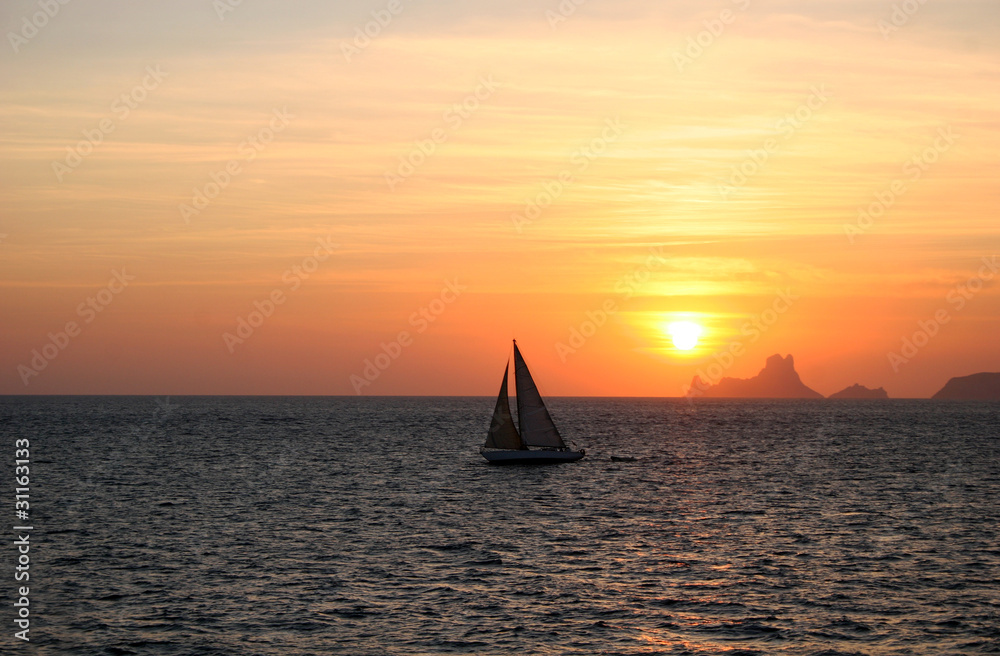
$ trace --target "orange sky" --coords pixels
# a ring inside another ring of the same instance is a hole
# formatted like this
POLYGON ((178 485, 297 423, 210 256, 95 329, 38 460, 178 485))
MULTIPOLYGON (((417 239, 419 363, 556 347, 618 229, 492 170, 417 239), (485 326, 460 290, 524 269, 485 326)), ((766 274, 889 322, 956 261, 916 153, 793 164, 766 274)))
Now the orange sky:
POLYGON ((0 12, 7 43, 0 64, 0 394, 495 394, 512 337, 516 337, 545 394, 679 396, 696 372, 718 362, 728 376, 753 376, 771 353, 793 354, 803 382, 826 395, 857 382, 902 397, 930 396, 952 376, 1000 369, 1000 297, 992 264, 1000 252, 998 168, 1000 87, 999 7, 993 2, 926 3, 912 16, 893 15, 892 3, 749 1, 585 4, 563 17, 557 3, 362 2, 348 9, 318 2, 218 4, 188 0, 154 8, 109 0, 63 5, 32 32, 37 2, 8 2, 0 12), (701 344, 690 354, 672 348, 663 326, 686 317, 705 327, 701 344), (385 351, 385 370, 364 380, 366 363, 385 351), (921 342, 901 363, 905 338, 921 342), (376 38, 354 40, 365 25, 376 38))

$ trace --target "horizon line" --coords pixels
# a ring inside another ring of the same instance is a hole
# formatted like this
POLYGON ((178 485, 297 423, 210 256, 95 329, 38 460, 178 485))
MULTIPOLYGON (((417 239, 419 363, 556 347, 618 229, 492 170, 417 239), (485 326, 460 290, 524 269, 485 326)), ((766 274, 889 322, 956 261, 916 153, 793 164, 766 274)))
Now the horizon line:
MULTIPOLYGON (((29 394, 0 394, 0 398, 47 398, 52 397, 71 398, 94 397, 138 397, 159 398, 168 397, 207 398, 374 398, 478 398, 491 399, 496 395, 429 395, 407 394, 363 395, 328 394, 199 394, 173 393, 167 394, 79 393, 29 394)), ((849 398, 836 399, 825 396, 821 398, 793 397, 700 397, 691 400, 686 396, 618 396, 584 395, 547 395, 546 398, 595 399, 645 399, 719 401, 733 400, 750 401, 916 401, 923 400, 965 402, 998 402, 990 399, 935 399, 931 397, 890 397, 881 399, 849 398)))

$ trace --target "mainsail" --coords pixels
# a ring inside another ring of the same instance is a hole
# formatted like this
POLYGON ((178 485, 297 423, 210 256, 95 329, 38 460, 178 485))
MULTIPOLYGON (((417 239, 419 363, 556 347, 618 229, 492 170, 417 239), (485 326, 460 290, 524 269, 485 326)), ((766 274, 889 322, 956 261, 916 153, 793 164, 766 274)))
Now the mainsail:
POLYGON ((509 363, 505 370, 502 384, 485 444, 485 448, 508 449, 527 449, 516 429, 511 415, 508 394, 508 377, 509 363))
MULTIPOLYGON (((515 342, 514 347, 516 394, 516 398, 521 439, 528 446, 565 448, 566 445, 559 434, 515 342)), ((506 393, 506 372, 503 393, 506 393)), ((496 422, 496 414, 493 421, 496 422)))

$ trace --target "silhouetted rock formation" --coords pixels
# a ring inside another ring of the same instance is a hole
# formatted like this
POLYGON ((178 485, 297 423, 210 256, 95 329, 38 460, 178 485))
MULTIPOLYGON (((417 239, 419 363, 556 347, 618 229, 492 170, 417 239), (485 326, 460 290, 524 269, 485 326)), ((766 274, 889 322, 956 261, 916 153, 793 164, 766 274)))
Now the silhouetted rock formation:
POLYGON ((931 399, 940 400, 1000 400, 1000 373, 979 373, 967 376, 951 378, 942 389, 935 394, 931 399))
POLYGON ((827 398, 834 399, 888 399, 889 397, 887 393, 883 388, 871 389, 859 384, 855 384, 831 395, 827 398))
POLYGON ((765 368, 755 377, 749 379, 723 378, 715 385, 707 385, 698 376, 694 377, 689 396, 752 398, 808 398, 823 399, 822 395, 804 385, 795 370, 792 354, 784 358, 776 354, 767 359, 765 368))

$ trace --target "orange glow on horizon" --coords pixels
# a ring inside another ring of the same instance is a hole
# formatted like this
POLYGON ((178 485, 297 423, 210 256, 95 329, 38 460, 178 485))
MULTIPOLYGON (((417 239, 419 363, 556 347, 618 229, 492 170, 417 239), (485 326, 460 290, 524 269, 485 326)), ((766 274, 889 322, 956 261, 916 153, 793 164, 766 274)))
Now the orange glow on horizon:
POLYGON ((755 5, 687 62, 686 43, 704 29, 705 9, 697 3, 584 7, 556 28, 527 6, 409 7, 361 51, 345 56, 360 15, 338 4, 304 2, 294 16, 270 6, 241 5, 224 22, 181 8, 184 20, 141 20, 97 2, 86 21, 67 10, 3 62, 0 246, 0 393, 293 394, 495 394, 495 360, 514 336, 552 395, 679 396, 699 369, 725 361, 727 377, 755 376, 772 353, 793 354, 803 382, 826 395, 855 383, 887 389, 892 397, 929 397, 952 376, 1000 370, 1000 296, 991 263, 1000 249, 996 191, 1000 93, 997 26, 973 6, 924 4, 913 23, 884 39, 868 9, 793 1, 779 12, 755 5), (94 311, 86 305, 122 269, 135 279, 94 311), (915 340, 924 344, 904 362, 892 358, 915 340), (937 315, 947 318, 925 342, 921 333, 937 315))

